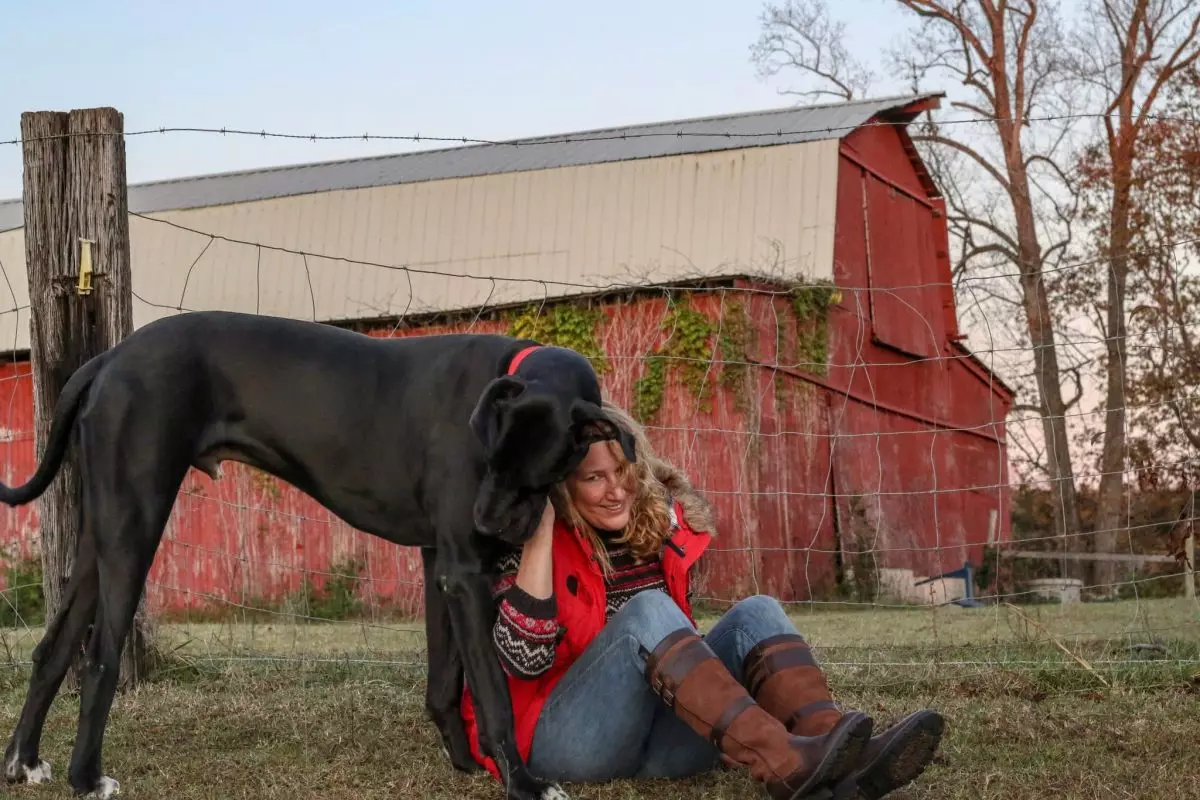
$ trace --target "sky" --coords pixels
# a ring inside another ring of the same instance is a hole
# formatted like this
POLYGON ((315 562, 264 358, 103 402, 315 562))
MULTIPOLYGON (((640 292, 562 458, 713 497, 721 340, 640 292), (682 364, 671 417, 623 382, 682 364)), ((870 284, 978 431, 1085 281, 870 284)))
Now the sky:
MULTIPOLYGON (((62 0, 52 3, 0 0, 4 19, 0 35, 0 140, 18 139, 21 112, 111 106, 123 112, 126 131, 175 127, 223 127, 307 134, 414 134, 499 139, 786 106, 796 101, 777 92, 784 83, 759 80, 748 50, 758 35, 761 3, 756 0, 621 0, 584 4, 523 0, 489 4, 475 0, 346 0, 336 3, 309 0, 184 3, 62 0)), ((183 133, 155 134, 127 139, 127 176, 131 183, 208 173, 429 148, 398 142, 313 142, 183 133)), ((858 53, 879 53, 906 23, 888 0, 840 0, 835 5, 858 53)), ((21 196, 21 154, 19 144, 0 145, 0 199, 21 196)), ((904 90, 885 81, 875 95, 904 90)))

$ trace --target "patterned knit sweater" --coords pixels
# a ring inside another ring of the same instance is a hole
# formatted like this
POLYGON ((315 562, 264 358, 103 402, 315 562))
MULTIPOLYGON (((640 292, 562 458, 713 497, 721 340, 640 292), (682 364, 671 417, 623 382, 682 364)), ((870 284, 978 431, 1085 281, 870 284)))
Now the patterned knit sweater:
MULTIPOLYGON (((519 551, 506 558, 501 565, 502 574, 494 589, 493 595, 499 603, 499 613, 493 631, 493 640, 502 665, 510 675, 523 679, 534 679, 548 670, 554 662, 558 631, 556 598, 552 595, 544 599, 534 598, 514 583, 521 558, 519 551)), ((638 564, 627 546, 614 544, 609 541, 619 534, 600 530, 612 567, 611 574, 606 579, 606 618, 610 618, 639 592, 652 590, 667 591, 660 562, 656 559, 638 564)))

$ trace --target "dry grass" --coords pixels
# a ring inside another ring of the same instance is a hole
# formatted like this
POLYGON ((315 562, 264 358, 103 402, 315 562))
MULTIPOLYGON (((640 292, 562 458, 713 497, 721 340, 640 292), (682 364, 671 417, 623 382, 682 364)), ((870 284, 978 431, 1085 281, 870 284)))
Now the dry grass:
MULTIPOLYGON (((935 705, 947 715, 950 728, 939 759, 915 787, 892 796, 901 798, 1200 798, 1200 637, 1198 608, 1181 600, 1022 609, 1037 625, 1006 609, 796 613, 796 624, 817 644, 843 700, 872 711, 882 721, 921 705, 935 705)), ((499 787, 487 776, 462 777, 442 762, 431 725, 424 720, 420 625, 381 622, 372 624, 165 625, 159 640, 177 649, 179 668, 167 678, 118 698, 106 742, 106 771, 122 781, 122 798, 319 798, 366 800, 403 797, 501 798, 499 787)), ((748 798, 760 796, 741 775, 724 773, 684 782, 645 782, 567 787, 578 798, 748 798)), ((47 724, 43 753, 56 767, 56 781, 49 787, 9 787, 11 796, 36 800, 69 796, 63 776, 74 733, 78 698, 64 694, 57 702, 47 724)), ((13 668, 0 676, 0 714, 11 727, 23 697, 26 673, 13 668)), ((14 656, 26 651, 32 636, 7 637, 14 656)))

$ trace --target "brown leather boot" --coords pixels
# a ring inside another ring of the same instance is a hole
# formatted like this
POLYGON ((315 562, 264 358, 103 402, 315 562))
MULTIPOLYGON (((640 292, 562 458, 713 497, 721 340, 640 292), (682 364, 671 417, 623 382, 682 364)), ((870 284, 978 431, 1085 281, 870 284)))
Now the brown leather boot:
MULTIPOLYGON (((844 713, 832 699, 826 680, 805 640, 794 633, 767 638, 749 652, 744 662, 745 682, 756 702, 794 734, 812 736, 822 734, 836 726, 844 713)), ((909 783, 922 773, 935 754, 944 728, 944 720, 936 711, 924 710, 915 713, 870 739, 852 772, 836 786, 834 797, 838 800, 875 800, 909 783)))
POLYGON ((876 800, 910 783, 922 774, 935 755, 944 729, 944 719, 936 710, 924 709, 912 714, 870 739, 852 773, 839 782, 834 791, 834 800, 876 800))
POLYGON ((833 700, 824 674, 804 638, 796 634, 781 634, 764 640, 749 651, 743 663, 745 683, 755 701, 796 735, 810 736, 822 734, 832 729, 843 716, 843 712, 833 700))
POLYGON ((848 712, 828 732, 818 736, 792 736, 781 723, 757 704, 694 630, 685 628, 668 635, 646 658, 645 675, 653 691, 691 728, 710 741, 730 760, 748 767, 752 777, 762 782, 773 800, 799 800, 821 790, 824 797, 858 763, 862 748, 871 735, 872 719, 858 712, 848 712))

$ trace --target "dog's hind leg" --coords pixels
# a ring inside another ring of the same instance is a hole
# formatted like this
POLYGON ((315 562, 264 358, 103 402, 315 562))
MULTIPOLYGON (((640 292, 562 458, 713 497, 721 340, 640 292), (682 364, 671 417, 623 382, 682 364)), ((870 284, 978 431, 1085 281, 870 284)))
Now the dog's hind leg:
MULTIPOLYGON (((89 435, 93 431, 85 428, 81 437, 86 453, 95 457, 80 459, 87 466, 83 478, 88 519, 84 529, 96 538, 99 608, 88 647, 82 683, 77 733, 67 777, 75 792, 97 800, 105 800, 120 791, 118 782, 102 774, 102 748, 104 735, 119 679, 121 654, 176 495, 188 466, 184 458, 150 452, 148 447, 131 457, 129 450, 114 446, 107 431, 99 442, 89 435)), ((154 441, 154 434, 143 434, 147 443, 154 441)))
MULTIPOLYGON (((68 772, 69 783, 77 793, 104 800, 117 793, 119 785, 115 780, 102 776, 101 763, 103 737, 118 684, 122 648, 132 625, 134 616, 154 555, 153 548, 121 547, 124 542, 114 541, 112 551, 100 553, 98 565, 98 580, 101 587, 99 609, 88 647, 82 683, 77 734, 68 772)), ((131 513, 106 518, 128 523, 131 513)), ((111 529, 124 532, 132 530, 127 523, 111 529)), ((144 528, 138 531, 139 540, 143 535, 144 528)))
POLYGON ((42 729, 49 710, 67 672, 84 639, 89 625, 94 621, 98 602, 94 543, 88 537, 80 536, 72 571, 59 608, 47 627, 42 639, 33 652, 33 664, 27 696, 15 730, 5 752, 5 777, 8 782, 42 783, 51 780, 51 766, 39 758, 42 729))
POLYGON ((436 567, 437 551, 433 548, 421 548, 424 577, 427 668, 426 711, 439 733, 444 752, 455 769, 468 773, 482 770, 481 766, 472 756, 460 712, 463 683, 463 669, 461 656, 454 638, 445 597, 438 585, 436 567))

